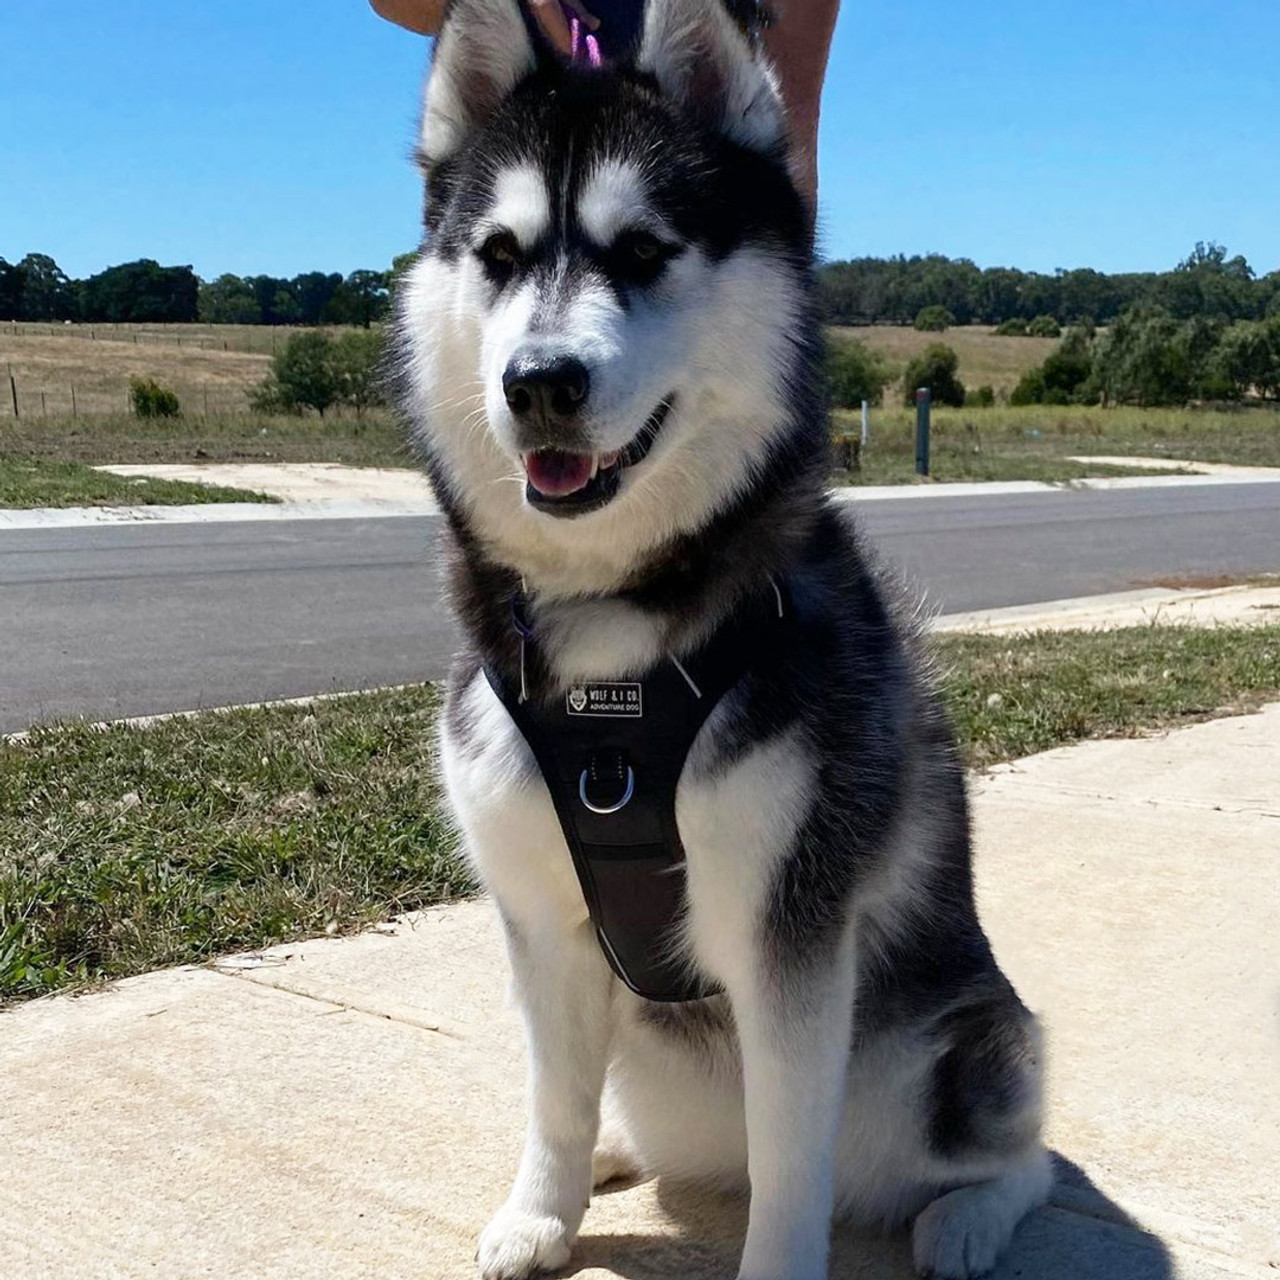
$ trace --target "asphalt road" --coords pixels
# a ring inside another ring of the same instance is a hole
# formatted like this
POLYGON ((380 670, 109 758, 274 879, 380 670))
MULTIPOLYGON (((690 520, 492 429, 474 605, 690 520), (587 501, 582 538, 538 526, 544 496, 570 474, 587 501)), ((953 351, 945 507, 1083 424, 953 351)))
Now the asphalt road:
MULTIPOLYGON (((16 530, 0 531, 0 733, 22 729, 35 722, 78 716, 103 719, 318 693, 433 678, 446 670, 457 637, 441 599, 437 517, 16 530)), ((1167 576, 1280 571, 1280 483, 869 501, 857 503, 863 525, 886 559, 901 567, 943 612, 1026 603, 1133 588, 1167 576)))

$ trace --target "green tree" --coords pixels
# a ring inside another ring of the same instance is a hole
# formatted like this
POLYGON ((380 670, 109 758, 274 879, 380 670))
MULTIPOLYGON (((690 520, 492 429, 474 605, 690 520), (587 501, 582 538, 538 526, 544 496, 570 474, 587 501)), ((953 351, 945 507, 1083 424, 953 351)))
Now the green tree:
POLYGON ((179 399, 175 392, 152 379, 145 379, 135 376, 130 379, 130 399, 135 414, 141 418, 168 418, 181 416, 181 407, 179 399))
POLYGON ((1100 391, 1107 400, 1146 406, 1185 403, 1193 394, 1194 372, 1186 346, 1178 342, 1179 326, 1175 318, 1163 308, 1132 308, 1116 319, 1099 344, 1095 360, 1095 373, 1100 391))
POLYGON ((1061 336, 1061 327, 1053 315, 1043 314, 1035 317, 1027 323, 1025 331, 1028 336, 1037 337, 1046 337, 1055 338, 1061 336))
POLYGON ((334 294, 343 282, 342 275, 335 273, 310 272, 299 275, 287 284, 298 310, 297 319, 299 323, 311 325, 322 323, 326 318, 326 310, 334 294))
POLYGON ((353 406, 360 415, 367 406, 382 403, 382 365, 384 348, 382 331, 371 329, 344 331, 332 341, 330 355, 339 400, 353 406))
POLYGON ((929 386, 934 402, 959 407, 964 404, 965 394, 964 384, 957 378, 958 357, 954 349, 943 343, 933 343, 907 364, 903 379, 904 402, 909 405, 914 403, 917 388, 929 386))
POLYGON ((1045 403, 1046 391, 1043 366, 1034 366, 1024 372, 1010 394, 1009 403, 1014 406, 1045 403))
POLYGON ((1092 331, 1087 326, 1070 329, 1056 350, 1040 365, 1025 372, 1011 393, 1009 402, 1014 405, 1037 403, 1060 404, 1077 403, 1096 398, 1092 380, 1094 364, 1092 331))
POLYGON ((399 287, 403 278, 418 259, 418 254, 415 250, 393 257, 390 269, 387 273, 388 299, 388 313, 393 312, 399 287))
POLYGON ((831 337, 827 345, 826 368, 829 396, 834 407, 850 409, 859 407, 864 399, 872 404, 880 404, 885 386, 893 379, 893 374, 880 356, 865 344, 855 339, 831 337))
POLYGON ((382 319, 387 313, 389 302, 387 273, 362 269, 354 271, 341 283, 332 296, 326 309, 326 319, 334 323, 358 325, 366 329, 375 321, 382 319))
POLYGON ((24 283, 24 275, 20 267, 0 257, 0 321, 13 321, 21 318, 24 283))
POLYGON ((1007 268, 998 267, 983 270, 975 292, 976 319, 988 324, 998 324, 1018 316, 1021 292, 1025 277, 1023 272, 1007 268))
POLYGON ((61 269, 53 258, 44 254, 32 253, 26 255, 16 266, 22 277, 21 318, 34 321, 58 321, 76 318, 79 309, 75 285, 61 269))
POLYGON ((109 268, 84 282, 82 294, 83 319, 116 322, 188 323, 197 320, 199 282, 190 266, 161 267, 155 260, 145 259, 109 268))
POLYGON ((1225 322, 1219 316, 1196 315, 1182 323, 1175 337, 1175 345, 1189 373, 1191 381, 1191 392, 1194 397, 1212 399, 1222 398, 1230 392, 1219 376, 1215 358, 1216 352, 1226 328, 1225 322))
POLYGON ((305 408, 315 409, 321 415, 339 399, 340 389, 333 356, 333 341, 326 332, 315 330, 291 335, 284 347, 273 359, 271 372, 252 398, 253 407, 260 410, 285 410, 297 412, 305 408))
POLYGON ((210 282, 201 282, 198 295, 198 317, 201 322, 216 324, 260 324, 263 318, 260 305, 250 282, 232 274, 225 274, 210 282))
POLYGON ((933 304, 921 308, 917 313, 914 320, 914 328, 919 331, 936 332, 942 332, 956 323, 956 319, 953 313, 944 306, 937 304, 933 304))
POLYGON ((1223 381, 1227 394, 1233 398, 1243 398, 1253 393, 1268 399, 1280 399, 1280 316, 1257 322, 1239 322, 1224 331, 1213 355, 1214 370, 1223 381))

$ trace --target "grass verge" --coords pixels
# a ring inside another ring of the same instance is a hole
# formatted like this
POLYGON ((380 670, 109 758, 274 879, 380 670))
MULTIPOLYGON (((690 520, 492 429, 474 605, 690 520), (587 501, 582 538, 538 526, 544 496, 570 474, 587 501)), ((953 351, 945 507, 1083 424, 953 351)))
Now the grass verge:
POLYGON ((171 505, 231 502, 276 502, 275 498, 254 491, 146 477, 125 477, 99 471, 84 463, 0 456, 0 509, 100 506, 171 505))
POLYGON ((355 930, 391 914, 464 894, 471 888, 444 821, 432 763, 437 692, 429 686, 293 706, 213 713, 99 730, 78 723, 34 730, 25 740, 0 744, 0 1002, 292 938, 355 930))
POLYGON ((936 640, 944 694, 969 766, 981 768, 1087 738, 1135 736, 1221 715, 1243 713, 1280 696, 1280 626, 1199 628, 1149 625, 1103 632, 1044 632, 1022 636, 950 635, 936 640))
MULTIPOLYGON (((1002 407, 934 410, 931 425, 932 479, 944 481, 1014 479, 1070 480, 1083 477, 1151 471, 1139 467, 1129 471, 1071 462, 1071 455, 1127 455, 1243 465, 1280 466, 1280 410, 1270 407, 1150 409, 1073 406, 1002 407)), ((862 455, 862 469, 851 478, 854 483, 874 484, 903 483, 913 478, 915 410, 888 406, 872 410, 869 445, 862 455)), ((832 416, 835 431, 858 436, 859 414, 840 410, 832 416)))
MULTIPOLYGON (((75 724, 36 729, 28 738, 0 745, 0 1003, 250 947, 330 932, 350 932, 395 913, 466 895, 474 889, 448 829, 433 768, 437 692, 418 686, 296 706, 213 713, 101 730, 75 724)), ((1280 694, 1280 627, 1204 630, 1147 627, 1101 633, 1047 633, 1023 637, 946 636, 936 640, 944 691, 967 762, 980 767, 1091 736, 1130 735, 1251 708, 1280 694)))
POLYGON ((40 460, 69 460, 94 464, 213 461, 288 462, 325 462, 360 466, 411 466, 415 464, 403 430, 387 410, 371 410, 360 416, 330 412, 323 419, 315 415, 264 415, 241 413, 182 416, 178 418, 144 420, 127 413, 0 422, 0 453, 40 460))
MULTIPOLYGON (((1149 468, 1129 467, 1107 464, 1084 464, 1065 458, 1027 454, 1009 454, 997 451, 972 452, 951 447, 945 441, 935 443, 931 451, 930 474, 926 481, 915 474, 914 450, 876 448, 865 454, 858 472, 833 472, 832 484, 847 486, 1009 481, 1032 481, 1051 484, 1063 484, 1077 480, 1115 476, 1160 474, 1149 468)), ((1186 474, 1186 469, 1172 468, 1165 474, 1186 474)))

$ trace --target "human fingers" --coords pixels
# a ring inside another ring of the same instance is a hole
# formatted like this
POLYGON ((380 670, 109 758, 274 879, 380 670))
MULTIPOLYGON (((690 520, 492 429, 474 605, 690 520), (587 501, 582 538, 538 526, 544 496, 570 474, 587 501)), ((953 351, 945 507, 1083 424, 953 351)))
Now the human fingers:
POLYGON ((570 56, 572 52, 572 36, 560 0, 527 0, 528 9, 544 34, 553 47, 564 56, 570 56))
POLYGON ((586 9, 586 7, 577 0, 562 0, 563 4, 567 7, 593 32, 599 29, 601 23, 600 19, 586 9))

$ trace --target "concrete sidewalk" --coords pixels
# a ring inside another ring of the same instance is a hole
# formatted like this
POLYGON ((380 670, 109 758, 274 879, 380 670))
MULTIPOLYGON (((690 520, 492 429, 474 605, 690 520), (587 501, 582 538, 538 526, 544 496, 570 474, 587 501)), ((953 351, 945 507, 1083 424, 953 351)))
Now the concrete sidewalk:
POLYGON ((1265 626, 1280 623, 1280 577, 1263 582, 1205 589, 1150 588, 1024 605, 940 615, 929 622, 932 629, 941 633, 1021 634, 1050 630, 1103 630, 1140 626, 1265 626))
MULTIPOLYGON (((426 912, 375 934, 289 946, 199 969, 153 974, 83 998, 42 1000, 0 1016, 0 1275, 6 1280, 137 1277, 299 1280, 333 1276, 461 1280, 472 1276, 475 1233, 503 1197, 517 1157, 523 1120, 521 1048, 491 906, 484 902, 426 912)), ((1064 1162, 1052 1203, 1025 1223, 998 1275, 1003 1280, 1150 1280, 1277 1276, 1280 1252, 1280 704, 1258 715, 1211 722, 1156 739, 1087 743, 1006 766, 975 783, 980 903, 999 955, 1027 1001, 1047 1023, 1051 1055, 1050 1140, 1064 1162)), ((568 1274, 588 1280, 731 1280, 745 1220, 743 1206, 674 1186, 645 1184, 594 1200, 568 1274)), ((840 1229, 834 1237, 832 1280, 905 1280, 911 1273, 907 1244, 840 1229)))

